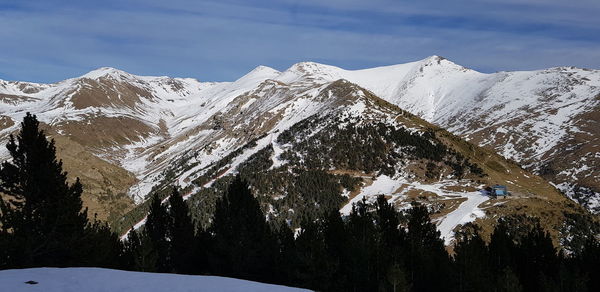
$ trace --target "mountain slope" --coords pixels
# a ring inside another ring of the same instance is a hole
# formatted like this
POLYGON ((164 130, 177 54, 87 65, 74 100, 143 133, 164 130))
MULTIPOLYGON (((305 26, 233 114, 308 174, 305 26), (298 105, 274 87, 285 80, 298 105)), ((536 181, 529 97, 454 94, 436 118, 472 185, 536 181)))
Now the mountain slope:
POLYGON ((434 56, 418 62, 363 70, 350 71, 330 66, 312 63, 302 65, 310 75, 330 81, 343 78, 355 83, 371 91, 380 97, 404 109, 475 143, 497 151, 507 158, 517 161, 526 168, 553 182, 575 200, 592 210, 600 211, 600 176, 597 171, 600 167, 599 153, 600 149, 600 71, 584 69, 562 67, 536 71, 510 72, 484 74, 460 66, 440 57, 434 56))
MULTIPOLYGON (((484 224, 488 234, 497 216, 525 213, 541 217, 556 239, 569 237, 559 232, 565 228, 566 215, 588 216, 583 210, 560 194, 547 182, 487 149, 479 148, 426 121, 442 124, 453 120, 450 115, 476 101, 463 102, 455 96, 470 96, 499 82, 496 76, 474 72, 434 56, 422 61, 401 65, 354 71, 313 63, 298 63, 282 73, 262 65, 234 82, 210 83, 190 79, 136 76, 111 68, 101 68, 80 77, 53 84, 1 82, 2 103, 0 110, 2 121, 1 140, 18 129, 18 122, 27 111, 35 112, 57 138, 71 147, 59 147, 59 156, 72 158, 72 174, 82 175, 82 183, 95 186, 85 203, 89 205, 100 193, 113 194, 97 208, 107 210, 103 218, 114 217, 113 213, 130 209, 132 204, 124 202, 124 188, 138 205, 123 218, 111 221, 115 229, 125 231, 133 225, 140 226, 145 215, 147 194, 151 191, 162 192, 174 183, 182 187, 200 222, 206 225, 216 200, 233 174, 239 173, 251 183, 265 210, 275 220, 288 220, 296 227, 303 216, 315 216, 327 209, 336 208, 347 214, 352 203, 363 198, 371 200, 381 193, 400 208, 405 208, 414 199, 429 205, 448 243, 452 240, 453 230, 457 225, 476 220, 484 224), (492 201, 480 195, 477 188, 498 183, 508 185, 514 196, 492 201), (103 164, 89 173, 84 155, 69 155, 63 148, 83 149, 103 164), (117 210, 113 209, 115 202, 123 202, 117 210)), ((450 125, 450 129, 459 134, 465 134, 450 125)))

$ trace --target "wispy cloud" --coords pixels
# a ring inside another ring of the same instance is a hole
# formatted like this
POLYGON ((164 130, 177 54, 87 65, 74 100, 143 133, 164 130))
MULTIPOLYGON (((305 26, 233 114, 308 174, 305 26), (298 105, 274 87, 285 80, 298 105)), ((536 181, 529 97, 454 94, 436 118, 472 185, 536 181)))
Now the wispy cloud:
POLYGON ((138 74, 196 77, 202 80, 233 80, 260 64, 282 70, 296 62, 310 60, 353 69, 412 61, 436 54, 442 55, 462 65, 484 71, 532 69, 564 65, 600 68, 600 2, 588 0, 573 1, 541 0, 426 1, 378 0, 367 1, 349 0, 212 1, 107 0, 102 2, 74 1, 24 1, 4 0, 0 6, 0 20, 4 25, 0 33, 0 78, 49 82, 80 75, 99 66, 112 66, 138 74))

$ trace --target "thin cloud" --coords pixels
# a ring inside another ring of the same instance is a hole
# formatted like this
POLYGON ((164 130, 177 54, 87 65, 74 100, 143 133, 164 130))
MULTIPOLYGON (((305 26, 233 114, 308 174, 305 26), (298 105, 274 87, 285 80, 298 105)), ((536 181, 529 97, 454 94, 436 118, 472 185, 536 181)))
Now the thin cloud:
POLYGON ((599 5, 586 2, 587 7, 552 0, 546 4, 539 1, 452 1, 387 1, 381 0, 365 1, 263 1, 257 4, 250 1, 132 1, 105 1, 102 5, 67 1, 9 1, 0 6, 0 20, 7 25, 0 32, 0 78, 5 79, 51 82, 83 74, 97 67, 112 66, 137 74, 194 77, 203 80, 234 80, 260 64, 283 70, 296 62, 310 60, 353 69, 414 61, 435 54, 444 56, 462 65, 486 72, 505 70, 522 70, 567 65, 596 68, 600 67, 600 20, 589 15, 597 14, 599 5))

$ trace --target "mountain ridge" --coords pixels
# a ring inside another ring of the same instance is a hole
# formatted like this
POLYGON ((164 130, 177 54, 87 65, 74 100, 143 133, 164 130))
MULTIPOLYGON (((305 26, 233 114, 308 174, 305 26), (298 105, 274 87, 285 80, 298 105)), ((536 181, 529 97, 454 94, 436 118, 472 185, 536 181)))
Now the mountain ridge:
MULTIPOLYGON (((562 208, 578 213, 578 209, 562 199, 548 184, 494 155, 493 151, 503 150, 502 136, 477 136, 494 123, 476 123, 480 117, 461 117, 481 101, 493 103, 499 100, 495 95, 480 95, 502 80, 517 78, 516 84, 532 82, 518 74, 534 76, 545 73, 506 73, 486 74, 470 70, 438 56, 433 56, 417 62, 360 70, 347 70, 311 62, 298 63, 281 72, 261 65, 233 82, 201 82, 194 79, 137 76, 112 68, 102 68, 80 77, 49 85, 26 85, 1 81, 0 94, 5 94, 0 110, 4 125, 0 130, 0 140, 4 140, 18 128, 18 122, 27 111, 34 112, 54 135, 65 136, 63 147, 86 150, 110 164, 110 171, 104 163, 99 178, 126 172, 135 180, 123 180, 118 186, 102 186, 96 183, 92 193, 116 195, 120 201, 131 198, 141 207, 150 192, 174 183, 184 188, 193 205, 207 192, 217 195, 226 175, 238 173, 245 167, 257 167, 267 154, 272 167, 260 171, 268 173, 274 169, 299 169, 309 171, 303 163, 312 159, 298 155, 307 142, 284 143, 279 141, 282 133, 302 134, 305 130, 297 126, 314 120, 327 121, 328 127, 314 126, 305 139, 325 146, 314 151, 329 151, 327 147, 340 147, 338 141, 328 140, 325 133, 336 136, 335 127, 345 134, 357 131, 352 141, 355 152, 366 151, 380 158, 390 154, 394 165, 377 162, 379 169, 353 163, 328 166, 319 164, 318 172, 339 188, 341 178, 324 170, 351 174, 350 181, 364 177, 355 192, 343 186, 347 200, 384 191, 378 187, 394 187, 390 200, 418 199, 427 201, 441 213, 436 218, 450 238, 455 224, 446 223, 453 215, 459 224, 482 219, 476 214, 499 212, 499 207, 480 203, 458 215, 459 206, 468 206, 465 201, 475 197, 482 182, 514 184, 516 199, 502 203, 512 214, 527 205, 542 216, 557 215, 551 222, 556 235, 560 224, 558 211, 562 208), (430 145, 443 144, 450 149, 444 156, 425 156, 424 160, 407 159, 415 148, 430 145), (469 172, 471 165, 483 169, 490 179, 472 178, 472 182, 462 181, 455 173, 469 172), (482 151, 452 135, 432 126, 428 122, 449 128, 451 132, 487 147, 489 152, 482 151), (379 139, 372 136, 372 131, 382 132, 381 152, 373 152, 362 143, 379 139), (397 120, 424 139, 398 131, 397 120), (338 119, 327 116, 339 111, 346 113, 338 119), (405 138, 418 144, 401 146, 405 138), (456 102, 457 95, 468 102, 456 102), (511 171, 521 178, 511 179, 511 171), (545 199, 552 207, 543 207, 545 199), (546 198, 538 202, 536 196, 546 198), (493 138, 495 143, 484 143, 493 138), (380 117, 363 120, 368 116, 380 117)), ((542 80, 558 80, 584 72, 592 72, 588 82, 596 83, 596 71, 556 71, 560 72, 542 80)), ((122 228, 128 228, 144 216, 136 206, 128 220, 121 221, 122 228)), ((263 208, 275 207, 273 214, 281 213, 284 204, 265 197, 263 208)), ((82 181, 100 181, 97 174, 86 174, 68 169, 72 173, 83 175, 82 181)), ((276 172, 286 183, 303 178, 302 174, 287 175, 276 172)), ((549 91, 550 100, 558 99, 574 90, 567 87, 558 98, 549 91)), ((582 82, 571 85, 578 94, 588 81, 582 82)), ((130 206, 109 212, 115 214, 135 207, 130 202, 130 206)), ((498 151, 510 159, 520 160, 511 153, 498 151)), ((587 101, 588 96, 577 96, 570 101, 587 101)), ((264 188, 262 196, 273 191, 264 188)), ((77 160, 69 165, 82 165, 77 160)))

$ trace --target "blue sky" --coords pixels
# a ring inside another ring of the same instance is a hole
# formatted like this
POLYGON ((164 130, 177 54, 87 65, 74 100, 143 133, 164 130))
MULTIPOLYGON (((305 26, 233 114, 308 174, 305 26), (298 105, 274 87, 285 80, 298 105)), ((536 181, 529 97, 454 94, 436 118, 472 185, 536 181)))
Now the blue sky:
POLYGON ((177 77, 193 77, 203 81, 220 81, 235 80, 258 65, 266 65, 281 71, 299 61, 314 61, 352 69, 356 69, 415 61, 433 55, 441 55, 461 65, 485 72, 537 69, 556 66, 574 66, 599 69, 600 60, 600 0, 452 0, 301 0, 256 1, 246 0, 193 1, 173 0, 105 0, 101 1, 69 0, 0 0, 0 79, 51 82, 81 75, 96 68, 106 66, 115 67, 138 75, 165 75, 177 77))

